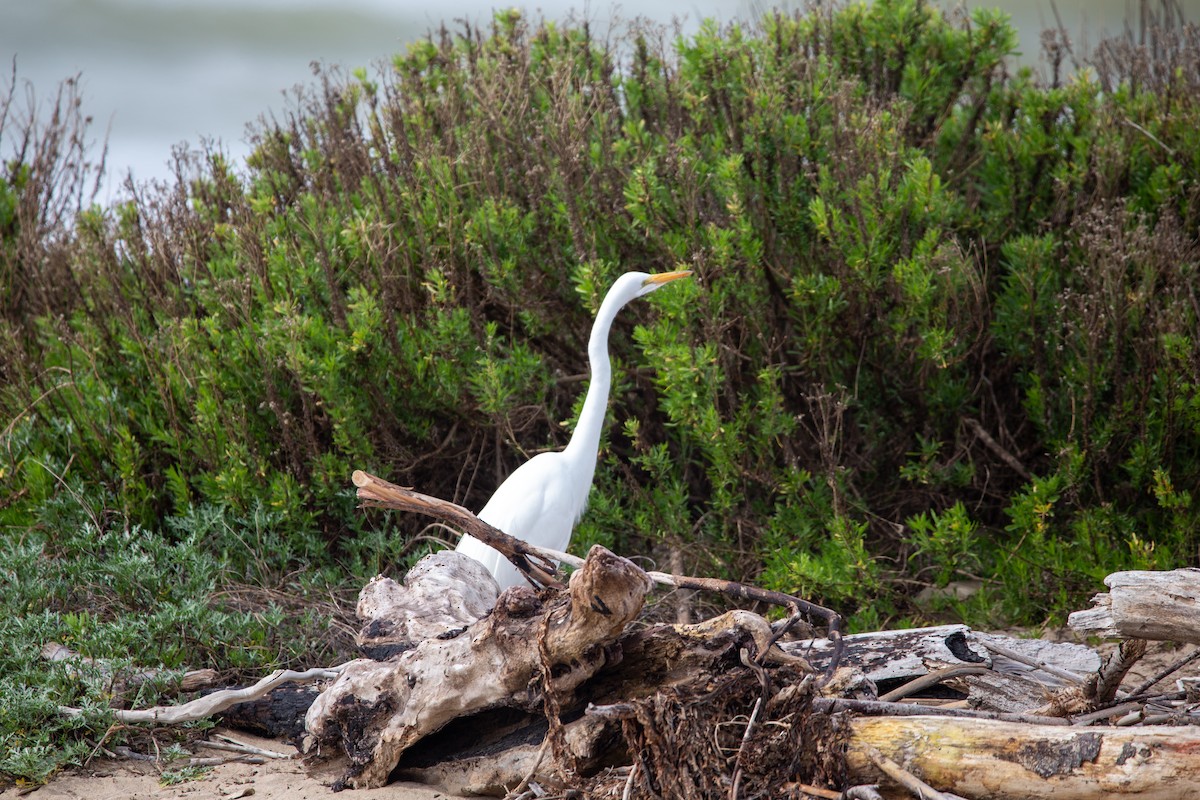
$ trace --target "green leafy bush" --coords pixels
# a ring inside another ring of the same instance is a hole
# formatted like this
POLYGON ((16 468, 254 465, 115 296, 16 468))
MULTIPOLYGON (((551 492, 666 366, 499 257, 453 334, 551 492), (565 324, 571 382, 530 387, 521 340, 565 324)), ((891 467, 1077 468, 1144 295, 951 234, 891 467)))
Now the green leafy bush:
POLYGON ((596 542, 702 573, 753 581, 838 607, 860 628, 954 614, 985 624, 1061 619, 1116 568, 1195 565, 1200 484, 1200 281, 1200 30, 1181 24, 1144 47, 1105 42, 1094 65, 1063 83, 1008 68, 1016 36, 998 12, 948 18, 926 3, 882 0, 701 30, 672 41, 648 26, 599 42, 583 27, 536 24, 502 11, 487 30, 438 31, 377 72, 324 73, 284 119, 263 125, 244 168, 213 152, 181 164, 175 186, 136 189, 111 209, 89 203, 86 161, 54 135, 31 135, 33 157, 8 163, 0 180, 0 518, 4 527, 5 695, 0 772, 33 780, 86 751, 103 725, 55 718, 51 703, 78 703, 102 718, 104 692, 37 662, 37 648, 57 637, 96 657, 250 671, 345 645, 294 606, 239 606, 241 586, 309 602, 381 571, 399 571, 433 545, 422 520, 357 511, 347 476, 359 467, 474 508, 529 454, 566 443, 586 381, 584 352, 592 317, 611 281, 624 270, 695 269, 697 280, 625 309, 611 336, 616 378, 595 486, 574 547, 596 542), (970 599, 927 605, 917 594, 970 580, 983 587, 970 599), (50 734, 29 738, 35 717, 50 734), (75 743, 49 756, 48 741, 75 743))

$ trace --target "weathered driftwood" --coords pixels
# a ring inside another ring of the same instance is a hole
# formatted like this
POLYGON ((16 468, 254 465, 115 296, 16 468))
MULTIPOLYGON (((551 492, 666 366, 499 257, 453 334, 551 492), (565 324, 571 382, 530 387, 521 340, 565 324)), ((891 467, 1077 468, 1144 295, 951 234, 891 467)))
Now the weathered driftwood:
MULTIPOLYGON (((610 763, 629 763, 630 755, 621 736, 621 722, 628 714, 631 703, 666 692, 717 683, 747 663, 740 652, 768 654, 763 662, 772 667, 785 662, 776 655, 808 655, 820 666, 833 646, 826 640, 796 641, 770 647, 769 627, 764 619, 746 611, 734 611, 697 625, 656 625, 625 632, 611 648, 621 659, 610 663, 576 690, 575 704, 564 703, 564 711, 574 714, 586 707, 588 713, 565 726, 566 747, 577 768, 586 773, 610 763)), ((845 639, 844 666, 824 690, 838 699, 816 699, 814 708, 821 713, 891 714, 909 716, 923 712, 919 706, 866 699, 845 700, 846 695, 874 698, 872 685, 857 682, 863 668, 890 684, 933 674, 931 668, 955 661, 954 650, 973 659, 959 665, 991 664, 991 656, 968 627, 957 625, 904 632, 854 635, 845 639), (946 645, 947 637, 963 637, 965 645, 952 638, 953 645, 946 645), (916 648, 914 658, 903 649, 909 646, 916 648)), ((528 721, 522 729, 503 728, 499 721, 474 718, 465 724, 458 723, 416 748, 419 757, 400 761, 398 776, 433 784, 453 794, 487 794, 515 784, 531 770, 540 753, 546 725, 528 721), (500 729, 495 737, 481 734, 480 727, 500 729)), ((1049 689, 1029 676, 1052 677, 1042 671, 1014 662, 1025 673, 986 673, 1002 685, 1009 678, 1027 692, 1024 702, 1011 708, 1018 713, 1044 702, 1049 689)), ((1027 648, 1043 661, 1049 659, 1080 666, 1077 645, 1027 648)), ((1036 719, 1026 713, 998 714, 984 711, 934 709, 929 712, 981 720, 1003 718, 1016 723, 1036 719)), ((990 635, 989 640, 1020 649, 1022 640, 990 635)), ((554 774, 562 765, 550 758, 542 765, 544 774, 554 774)), ((1045 719, 1044 724, 1068 725, 1067 720, 1045 719)), ((803 664, 802 674, 813 667, 803 664)), ((1100 663, 1093 654, 1093 667, 1100 663)))
POLYGON ((427 640, 385 661, 362 659, 348 663, 336 682, 315 701, 305 720, 313 745, 334 744, 345 747, 353 766, 346 782, 357 789, 383 786, 405 750, 454 719, 500 705, 539 706, 543 699, 534 687, 545 666, 553 677, 552 692, 568 692, 606 663, 604 649, 637 615, 652 584, 641 569, 599 546, 593 547, 583 567, 571 576, 568 595, 544 608, 532 591, 516 586, 502 594, 492 614, 458 635, 427 640))
MULTIPOLYGON (((575 568, 582 566, 582 560, 575 556, 535 546, 493 527, 459 505, 400 486, 361 470, 356 470, 352 476, 360 500, 367 506, 407 511, 431 516, 455 526, 501 553, 534 583, 543 586, 560 586, 556 572, 556 562, 563 562, 575 568)), ((711 591, 745 601, 771 604, 788 608, 792 615, 786 624, 786 629, 796 631, 805 629, 804 616, 822 620, 833 643, 834 665, 840 644, 841 617, 832 610, 793 596, 730 580, 647 571, 646 575, 656 583, 678 589, 711 591)))
POLYGON ((850 780, 864 783, 888 780, 872 763, 867 750, 873 747, 937 789, 968 797, 986 797, 995 800, 1050 798, 1054 800, 1092 800, 1103 797, 1136 797, 1140 800, 1173 800, 1200 796, 1200 731, 1193 727, 1088 728, 1062 727, 948 717, 910 716, 906 717, 851 717, 847 756, 850 780))
MULTIPOLYGON (((87 670, 104 676, 112 681, 111 693, 116 698, 121 698, 125 693, 161 676, 164 671, 159 669, 114 669, 107 661, 88 657, 75 652, 58 642, 49 642, 42 648, 41 657, 47 661, 68 663, 75 675, 87 670)), ((220 678, 219 673, 213 669, 190 670, 181 675, 174 691, 180 693, 189 693, 216 685, 220 678)))
POLYGON ((366 655, 380 660, 424 641, 444 636, 472 624, 487 614, 495 604, 500 590, 494 578, 479 562, 454 551, 441 551, 426 556, 408 572, 401 583, 382 576, 372 579, 360 592, 357 608, 358 617, 367 622, 357 637, 357 643, 366 655))
MULTIPOLYGON (((130 724, 147 723, 171 725, 205 719, 216 715, 233 706, 264 697, 280 686, 287 683, 329 680, 335 678, 343 666, 329 668, 316 668, 304 671, 279 670, 248 687, 217 691, 178 706, 160 706, 147 709, 113 711, 114 718, 119 722, 130 724)), ((82 710, 61 705, 58 712, 66 716, 80 716, 82 710)))
MULTIPOLYGON (((842 665, 858 669, 870 680, 878 684, 915 678, 944 667, 976 665, 1011 674, 1038 673, 1036 680, 1043 685, 1053 686, 1063 685, 1063 675, 1072 673, 1084 676, 1100 668, 1100 657, 1086 646, 980 633, 964 625, 945 625, 935 627, 856 634, 844 638, 842 665)), ((781 647, 787 652, 805 656, 818 671, 825 666, 834 645, 824 638, 783 643, 781 647)))
POLYGON ((1110 574, 1104 581, 1110 592, 1097 594, 1093 599, 1094 608, 1071 613, 1068 623, 1072 629, 1088 635, 1182 642, 1200 644, 1200 570, 1188 568, 1169 571, 1127 571, 1110 574))
POLYGON ((397 776, 435 785, 452 794, 476 795, 503 794, 504 787, 511 787, 532 771, 541 757, 539 780, 562 774, 568 760, 573 771, 588 774, 612 763, 628 763, 630 756, 622 738, 622 719, 631 702, 680 689, 712 685, 758 659, 769 668, 786 667, 792 674, 810 674, 807 662, 772 645, 770 624, 760 616, 742 610, 735 610, 694 625, 656 625, 628 631, 609 647, 610 659, 602 669, 575 690, 574 697, 563 695, 562 716, 573 719, 562 728, 563 754, 542 752, 547 723, 532 716, 519 723, 507 726, 505 718, 482 715, 455 722, 417 746, 399 762, 397 776))

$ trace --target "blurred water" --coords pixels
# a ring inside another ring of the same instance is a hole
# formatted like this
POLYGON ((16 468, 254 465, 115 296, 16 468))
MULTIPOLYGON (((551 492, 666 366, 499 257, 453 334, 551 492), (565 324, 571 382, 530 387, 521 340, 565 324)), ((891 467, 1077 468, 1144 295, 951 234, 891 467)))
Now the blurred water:
MULTIPOLYGON (((127 170, 139 181, 167 177, 172 146, 186 141, 194 146, 203 138, 216 141, 236 160, 247 155, 246 125, 263 114, 287 107, 284 92, 312 80, 311 61, 322 61, 351 67, 369 66, 386 59, 443 22, 463 18, 486 23, 497 4, 486 0, 448 0, 438 3, 393 0, 0 0, 0 55, 6 68, 16 58, 18 81, 30 84, 43 103, 52 97, 60 80, 80 72, 85 111, 96 118, 96 139, 108 134, 109 198, 127 170)), ((525 6, 530 15, 559 19, 574 11, 603 28, 615 14, 624 20, 636 15, 667 23, 679 19, 685 31, 693 31, 701 18, 712 17, 723 22, 754 18, 771 5, 760 0, 659 0, 614 6, 600 0, 543 0, 525 6)), ((1119 33, 1132 0, 1058 0, 1057 5, 1069 32, 1094 44, 1104 32, 1119 33)), ((1026 61, 1037 56, 1039 31, 1055 22, 1048 0, 993 2, 968 5, 998 5, 1011 13, 1020 31, 1026 61)), ((1185 6, 1196 6, 1200 0, 1184 0, 1185 6)), ((7 87, 7 68, 0 87, 7 87)))

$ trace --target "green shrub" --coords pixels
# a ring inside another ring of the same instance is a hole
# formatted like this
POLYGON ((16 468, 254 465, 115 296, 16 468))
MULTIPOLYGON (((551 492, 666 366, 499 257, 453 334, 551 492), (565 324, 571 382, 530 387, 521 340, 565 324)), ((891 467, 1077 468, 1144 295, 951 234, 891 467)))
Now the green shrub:
POLYGON ((85 197, 87 162, 50 134, 0 175, 0 521, 8 573, 5 690, 4 774, 36 780, 85 751, 103 725, 55 718, 50 703, 73 702, 103 714, 104 693, 37 663, 37 648, 57 637, 96 657, 252 671, 339 647, 318 620, 286 604, 238 605, 244 586, 304 603, 406 565, 433 546, 422 519, 358 511, 347 478, 358 467, 475 508, 529 454, 565 443, 580 404, 590 321, 611 281, 624 270, 695 269, 696 281, 625 309, 612 334, 615 383, 590 507, 573 541, 781 589, 842 609, 859 629, 952 614, 987 625, 1062 619, 1114 569, 1196 564, 1200 444, 1197 247, 1200 230, 1200 32, 1181 25, 1154 51, 1109 41, 1092 69, 1050 84, 1007 66, 1016 36, 1000 13, 946 17, 927 3, 879 0, 700 31, 669 43, 650 26, 597 42, 586 27, 539 25, 502 11, 487 30, 438 31, 374 73, 324 73, 282 121, 262 125, 244 167, 211 152, 178 170, 198 177, 98 208, 85 197), (974 597, 933 607, 915 603, 916 589, 979 580, 974 597), (47 726, 45 737, 16 736, 34 717, 47 726), (182 641, 165 633, 183 621, 194 633, 182 641), (75 743, 50 757, 48 741, 75 743))

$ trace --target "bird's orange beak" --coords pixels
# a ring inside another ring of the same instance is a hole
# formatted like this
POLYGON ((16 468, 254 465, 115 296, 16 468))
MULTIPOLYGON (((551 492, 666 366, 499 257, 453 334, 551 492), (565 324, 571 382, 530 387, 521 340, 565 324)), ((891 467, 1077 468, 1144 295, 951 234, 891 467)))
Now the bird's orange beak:
POLYGON ((670 272, 654 274, 648 277, 644 282, 646 284, 654 284, 661 285, 677 279, 688 277, 693 274, 691 270, 683 270, 670 272))

